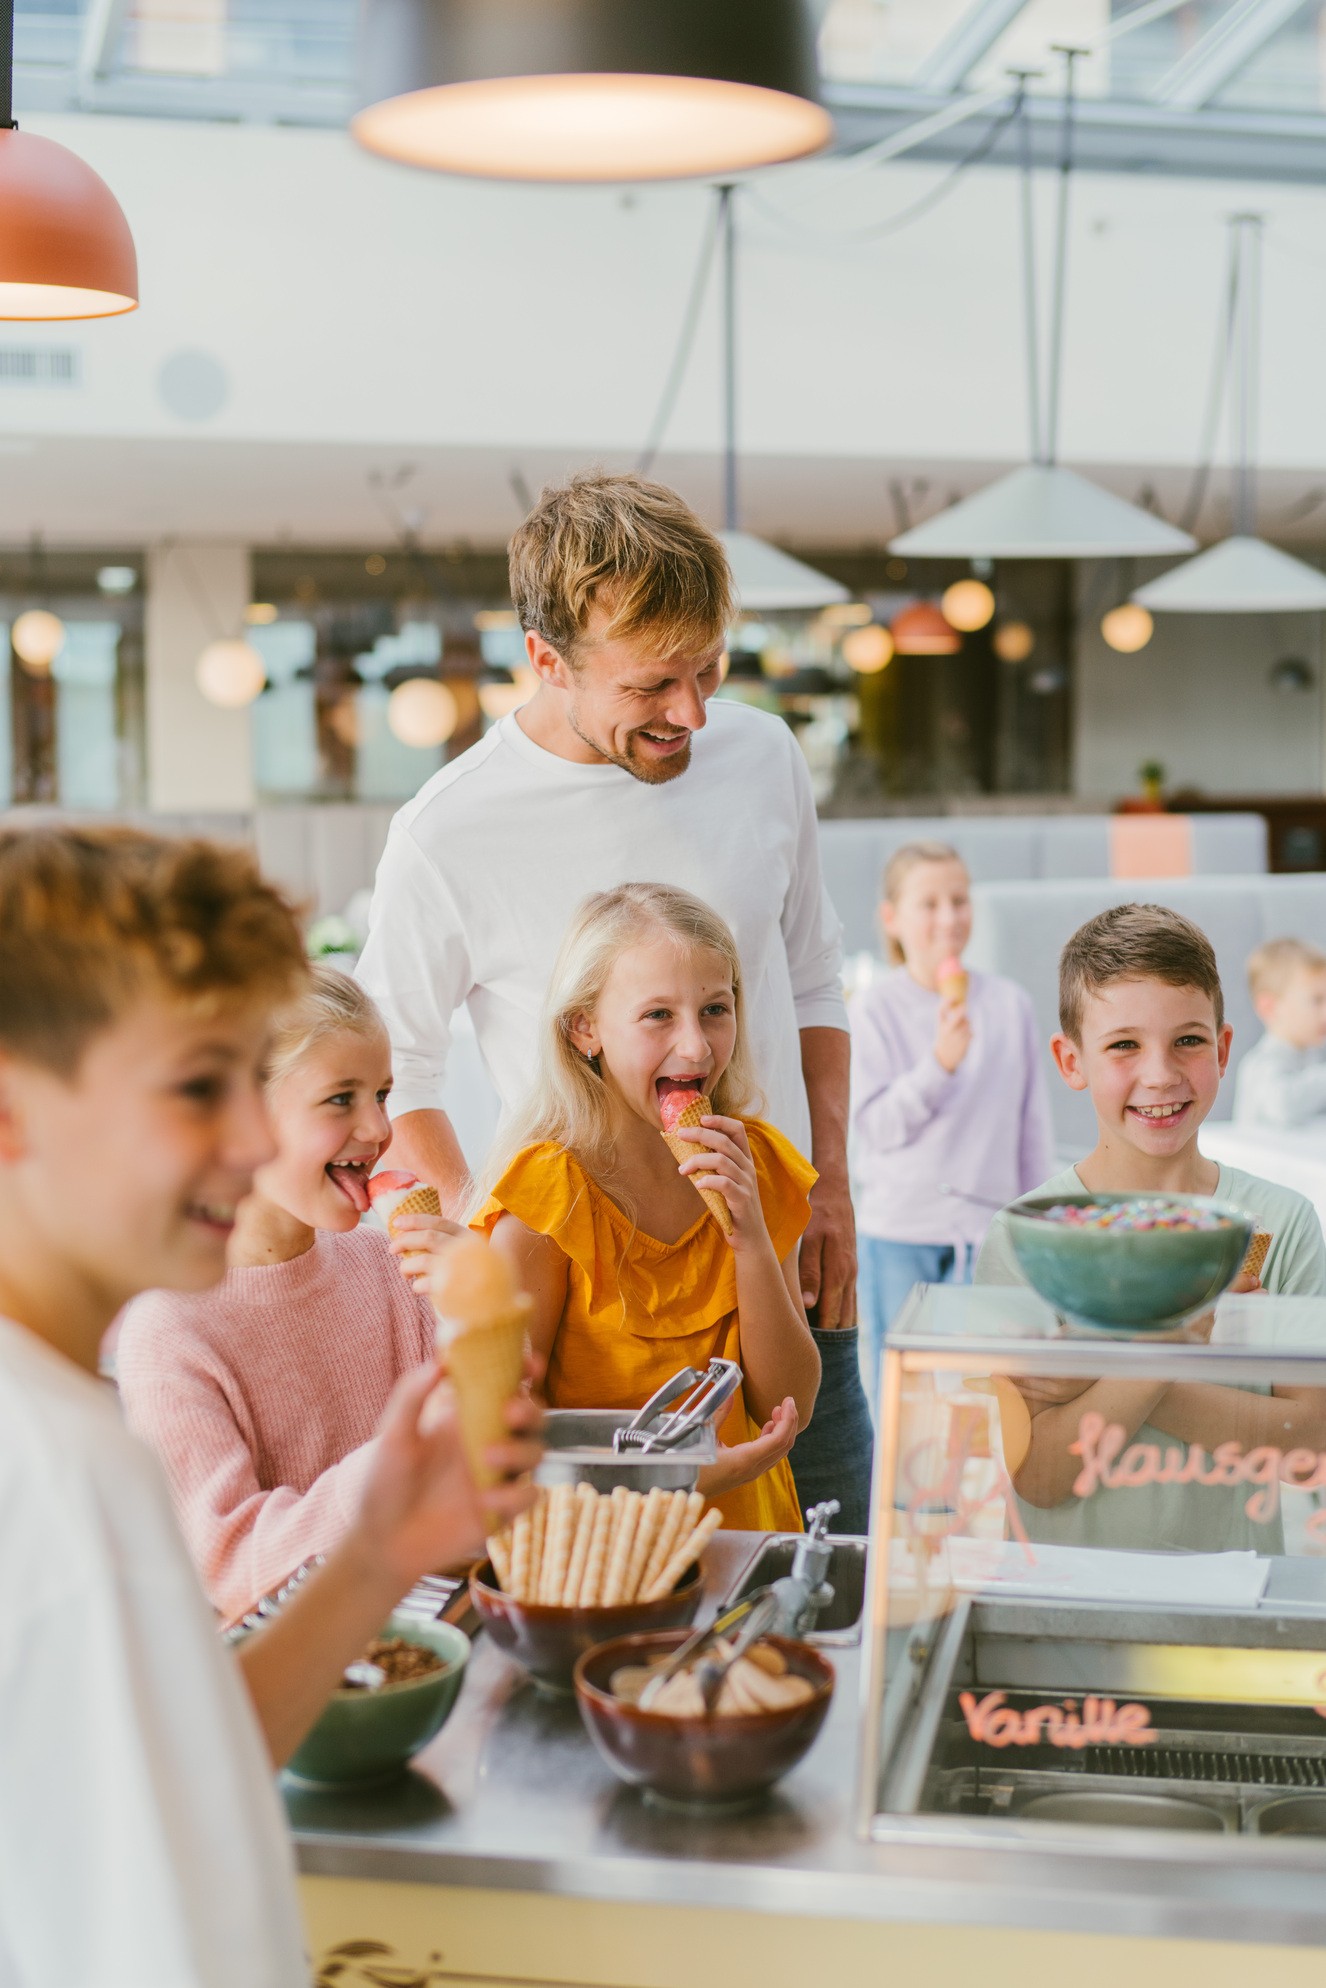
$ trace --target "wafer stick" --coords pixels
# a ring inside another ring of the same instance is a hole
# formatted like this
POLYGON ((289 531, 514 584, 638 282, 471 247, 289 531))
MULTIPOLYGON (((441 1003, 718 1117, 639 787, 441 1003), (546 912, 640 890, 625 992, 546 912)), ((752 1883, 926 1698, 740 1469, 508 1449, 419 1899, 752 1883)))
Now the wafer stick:
POLYGON ((639 1495, 627 1493, 623 1501, 621 1513, 612 1541, 610 1558, 601 1604, 607 1606, 617 1605, 626 1600, 626 1578, 636 1531, 644 1501, 639 1495))
POLYGON ((668 1495, 668 1503, 645 1565, 638 1591, 642 1595, 667 1563, 678 1541, 688 1505, 688 1494, 681 1490, 677 1490, 668 1495))
POLYGON ((489 1559, 499 1586, 509 1592, 512 1581, 512 1545, 510 1530, 490 1536, 487 1542, 489 1559))
POLYGON ((522 1601, 528 1599, 533 1527, 533 1509, 527 1509, 518 1515, 512 1526, 510 1577, 502 1584, 514 1598, 522 1601))
POLYGON ((539 1596, 546 1522, 546 1494, 541 1493, 533 1509, 531 1535, 530 1562, 524 1599, 535 1603, 539 1596))
POLYGON ((595 1502, 589 1550, 578 1598, 578 1606, 583 1608, 598 1606, 607 1569, 609 1548, 614 1516, 613 1500, 606 1496, 598 1496, 595 1502))
POLYGON ((640 1512, 624 1582, 623 1600, 632 1601, 637 1597, 652 1549, 667 1506, 667 1494, 655 1486, 649 1491, 640 1512))
POLYGON ((568 1483, 555 1486, 550 1493, 546 1523, 543 1561, 540 1572, 538 1599, 542 1605, 560 1605, 569 1565, 575 1518, 575 1491, 573 1485, 568 1483))
POLYGON ((567 1574, 560 1600, 562 1606, 572 1607, 577 1604, 587 1562, 598 1496, 591 1486, 582 1483, 576 1487, 573 1540, 567 1574))
POLYGON ((641 1598, 645 1601, 658 1600, 669 1594, 688 1567, 699 1558, 709 1540, 722 1524, 722 1515, 717 1508, 712 1508, 676 1549, 669 1563, 641 1598))

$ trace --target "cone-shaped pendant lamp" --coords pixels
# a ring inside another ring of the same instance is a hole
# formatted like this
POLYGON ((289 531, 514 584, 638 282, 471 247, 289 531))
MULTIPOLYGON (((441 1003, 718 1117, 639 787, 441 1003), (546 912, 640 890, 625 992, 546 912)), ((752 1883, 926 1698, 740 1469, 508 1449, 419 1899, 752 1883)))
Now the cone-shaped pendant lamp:
POLYGON ((723 260, 722 330, 723 334, 724 528, 720 535, 733 576, 739 607, 748 611, 812 610, 850 599, 848 588, 738 527, 738 463, 736 437, 736 251, 734 187, 726 184, 718 189, 723 260))
POLYGON ((1234 378, 1235 479, 1234 534, 1133 593, 1132 600, 1153 612, 1224 613, 1264 613, 1326 610, 1326 575, 1255 537, 1255 448, 1260 330, 1262 216, 1247 214, 1231 217, 1231 260, 1235 289, 1237 351, 1234 378))
POLYGON ((891 541, 890 551, 907 557, 1019 559, 1173 555, 1192 549, 1196 542, 1187 534, 1056 464, 1063 341, 1068 207, 1072 163, 1073 95, 1073 53, 1067 59, 1050 353, 1048 410, 1042 425, 1033 224, 1031 161, 1025 107, 1021 108, 1022 160, 1022 218, 1027 386, 1032 461, 891 541))
POLYGON ((104 180, 72 152, 51 140, 18 130, 13 120, 13 0, 0 0, 0 320, 19 321, 80 319, 122 314, 138 307, 138 280, 135 247, 125 216, 104 180))
POLYGON ((737 171, 821 150, 832 134, 832 121, 819 103, 814 31, 805 0, 371 0, 363 17, 360 52, 361 109, 351 122, 352 133, 367 149, 416 167, 505 179, 591 182, 663 179, 737 171))

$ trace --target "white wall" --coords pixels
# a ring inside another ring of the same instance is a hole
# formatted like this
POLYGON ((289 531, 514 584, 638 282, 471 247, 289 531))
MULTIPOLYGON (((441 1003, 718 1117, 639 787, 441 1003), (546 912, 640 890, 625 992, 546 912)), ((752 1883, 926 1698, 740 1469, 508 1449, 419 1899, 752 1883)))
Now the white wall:
POLYGON ((252 807, 254 796, 250 716, 247 710, 222 710, 207 702, 196 687, 195 672, 199 654, 210 641, 243 633, 243 611, 251 597, 249 552, 242 546, 173 544, 154 549, 148 556, 145 616, 145 674, 149 806, 160 812, 242 811, 252 807))
POLYGON ((1118 655, 1100 639, 1097 618, 1084 619, 1079 646, 1075 722, 1075 788, 1082 793, 1111 796, 1136 790, 1138 764, 1151 757, 1164 763, 1170 786, 1196 786, 1214 793, 1321 792, 1326 744, 1323 737, 1321 618, 1309 615, 1200 617, 1177 614, 1156 617, 1154 638, 1134 656, 1118 655), (1276 662, 1293 655, 1309 662, 1317 681, 1306 694, 1272 690, 1267 673, 1276 662))

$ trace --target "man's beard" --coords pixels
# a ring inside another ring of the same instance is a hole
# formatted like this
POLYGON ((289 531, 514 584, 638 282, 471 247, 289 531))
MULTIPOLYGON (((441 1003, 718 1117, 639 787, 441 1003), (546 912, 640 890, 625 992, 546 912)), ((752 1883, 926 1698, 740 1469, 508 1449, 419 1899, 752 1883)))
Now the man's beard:
POLYGON ((570 727, 580 739, 603 759, 645 784, 664 784, 686 772, 691 760, 690 738, 681 750, 665 759, 658 761, 636 757, 630 748, 638 732, 628 733, 626 753, 615 753, 581 729, 574 706, 568 715, 570 727))

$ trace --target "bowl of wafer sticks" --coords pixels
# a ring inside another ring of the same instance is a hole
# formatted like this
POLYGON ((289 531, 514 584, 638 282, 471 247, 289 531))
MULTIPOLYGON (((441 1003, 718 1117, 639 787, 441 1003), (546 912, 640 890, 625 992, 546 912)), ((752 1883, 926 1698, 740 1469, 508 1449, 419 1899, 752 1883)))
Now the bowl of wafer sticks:
POLYGON ((703 1583, 699 1560, 722 1519, 698 1492, 653 1490, 643 1494, 618 1486, 609 1495, 582 1484, 555 1485, 509 1528, 489 1541, 489 1558, 471 1572, 470 1593, 474 1608, 495 1643, 527 1668, 539 1686, 570 1693, 576 1658, 599 1643, 637 1632, 686 1626, 697 1614, 703 1583))

